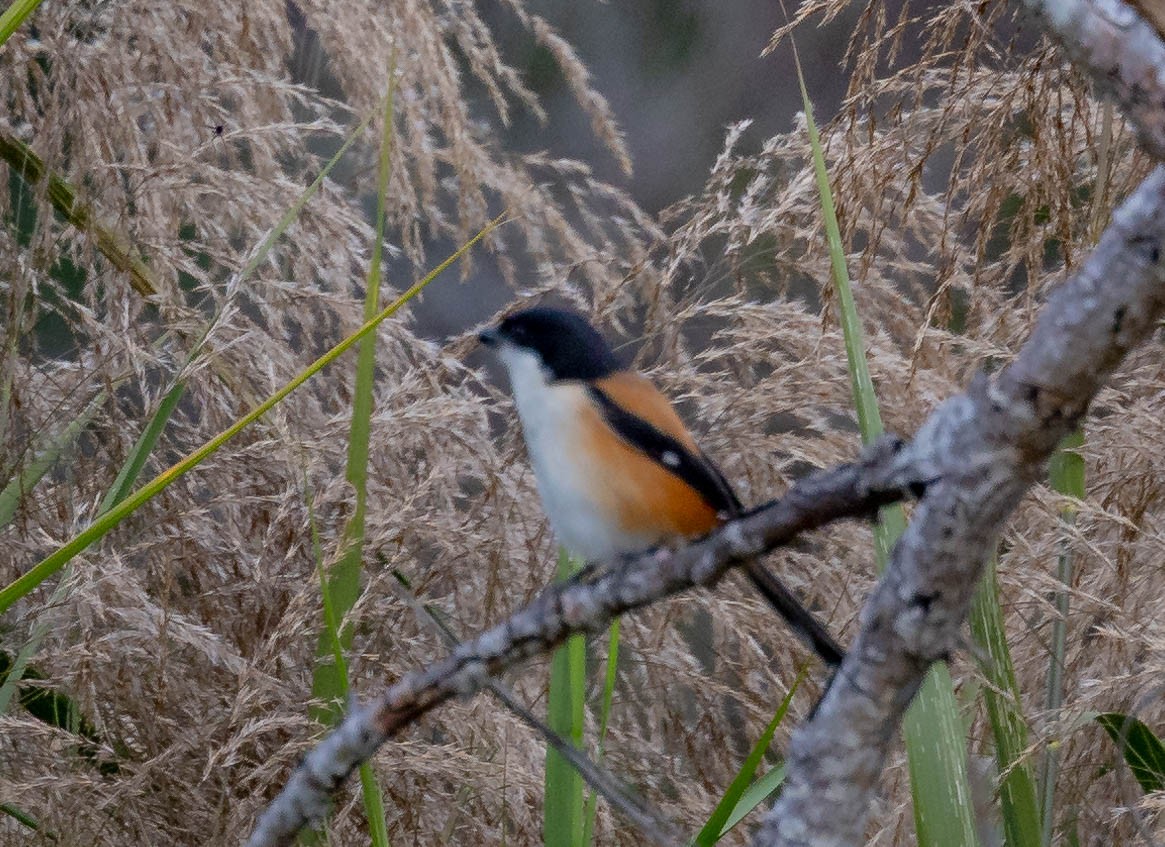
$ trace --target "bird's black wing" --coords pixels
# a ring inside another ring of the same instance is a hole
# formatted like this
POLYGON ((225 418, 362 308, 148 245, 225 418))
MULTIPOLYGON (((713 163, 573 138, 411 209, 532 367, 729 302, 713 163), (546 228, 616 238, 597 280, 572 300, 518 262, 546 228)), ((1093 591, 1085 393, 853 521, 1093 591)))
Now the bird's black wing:
POLYGON ((742 510, 741 504, 727 481, 713 463, 698 450, 693 451, 678 440, 637 415, 624 409, 599 387, 591 384, 588 389, 608 424, 623 440, 695 489, 711 507, 728 518, 738 516, 742 510))
MULTIPOLYGON (((718 468, 697 449, 693 452, 679 441, 618 404, 599 387, 590 384, 588 389, 608 424, 622 439, 694 488, 710 506, 727 518, 739 517, 743 511, 741 503, 718 468)), ((749 561, 744 568, 754 586, 797 633, 829 666, 838 667, 844 656, 844 651, 828 630, 795 596, 782 582, 757 561, 749 561)))

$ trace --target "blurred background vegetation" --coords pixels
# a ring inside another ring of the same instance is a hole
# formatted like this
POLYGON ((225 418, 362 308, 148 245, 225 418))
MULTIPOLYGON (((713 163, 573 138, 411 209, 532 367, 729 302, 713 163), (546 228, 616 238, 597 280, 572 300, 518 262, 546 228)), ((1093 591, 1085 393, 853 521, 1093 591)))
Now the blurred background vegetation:
MULTIPOLYGON (((312 3, 94 2, 37 7, 0 47, 0 216, 0 544, 0 840, 22 843, 235 844, 349 691, 368 692, 445 653, 433 619, 464 637, 503 617, 553 577, 555 556, 505 393, 472 344, 475 328, 509 305, 549 297, 587 311, 663 386, 748 503, 774 498, 804 472, 852 457, 869 421, 851 390, 847 345, 867 364, 888 429, 907 434, 978 369, 1003 363, 1028 332, 1044 291, 1085 256, 1118 201, 1148 168, 1122 122, 1008 6, 814 2, 788 10, 762 2, 312 3), (504 211, 509 219, 412 300, 397 297, 504 211), (790 48, 795 34, 822 137, 823 191, 790 48), (384 321, 346 357, 328 353, 373 315, 384 321)), ((973 622, 980 653, 953 661, 943 709, 967 791, 955 816, 920 812, 917 762, 893 761, 869 833, 871 843, 1131 844, 1162 822, 1159 681, 1165 668, 1165 549, 1161 535, 1161 360, 1157 341, 1134 355, 1046 486, 1026 502, 998 547, 998 593, 986 590, 973 622), (1134 737, 1149 766, 1127 769, 1119 740, 1134 737)), ((780 748, 821 690, 820 674, 795 685, 807 656, 736 582, 624 620, 617 664, 606 641, 594 641, 569 696, 567 723, 616 774, 687 830, 718 836, 732 779, 763 759, 751 804, 778 786, 780 748)), ((448 707, 384 749, 328 822, 331 843, 537 843, 549 775, 540 738, 484 696, 448 707)), ((876 570, 872 528, 852 525, 826 533, 772 563, 847 641, 876 570)), ((638 838, 601 803, 562 839, 634 844, 638 838)), ((549 662, 535 662, 511 683, 538 712, 547 708, 549 662)))

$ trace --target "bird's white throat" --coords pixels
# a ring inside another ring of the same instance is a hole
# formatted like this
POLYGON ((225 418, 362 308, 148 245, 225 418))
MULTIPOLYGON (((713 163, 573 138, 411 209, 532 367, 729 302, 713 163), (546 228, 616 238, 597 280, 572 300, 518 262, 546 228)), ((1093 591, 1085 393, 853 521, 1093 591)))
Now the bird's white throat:
POLYGON ((627 536, 611 523, 594 499, 593 492, 606 482, 596 477, 598 470, 577 451, 581 441, 579 425, 592 412, 585 384, 577 381, 553 381, 536 353, 504 342, 497 351, 509 374, 514 397, 542 503, 558 541, 572 553, 589 561, 607 560, 630 548, 648 545, 645 540, 627 536))

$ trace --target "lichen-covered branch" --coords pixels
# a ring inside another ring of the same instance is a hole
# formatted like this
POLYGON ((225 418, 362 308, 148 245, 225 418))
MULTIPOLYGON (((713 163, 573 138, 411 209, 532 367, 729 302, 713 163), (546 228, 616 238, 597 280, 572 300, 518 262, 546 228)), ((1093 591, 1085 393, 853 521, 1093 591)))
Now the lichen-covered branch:
MULTIPOLYGON (((1130 349, 1149 335, 1165 308, 1165 172, 1159 167, 1124 203, 1085 266, 1053 294, 1017 359, 994 380, 979 377, 967 393, 950 400, 933 414, 899 459, 940 480, 927 490, 878 587, 863 611, 861 630, 836 679, 811 720, 794 735, 785 790, 754 840, 762 845, 837 845, 861 843, 869 804, 901 718, 930 665, 953 648, 992 541, 1030 484, 1043 474, 1052 451, 1086 411, 1093 397, 1130 349)), ((1118 0, 1025 0, 1025 5, 1064 46, 1067 54, 1119 103, 1136 128, 1142 147, 1165 161, 1165 46, 1155 28, 1132 7, 1118 0)))
POLYGON ((990 543, 1029 485, 1042 474, 1051 452, 1084 414, 1091 399, 1127 352, 1148 335, 1165 308, 1165 170, 1157 169, 1124 204, 1084 268, 1053 295, 1032 336, 1013 363, 994 380, 979 378, 966 393, 943 403, 906 448, 891 440, 880 442, 858 463, 818 473, 796 484, 784 498, 731 523, 702 542, 584 571, 578 578, 552 587, 508 620, 457 648, 448 659, 401 679, 376 702, 353 708, 340 727, 311 752, 261 819, 249 842, 251 846, 288 844, 302 825, 323 815, 332 793, 383 741, 452 696, 474 694, 485 681, 533 654, 548 652, 572 633, 599 630, 616 616, 694 586, 714 584, 728 569, 837 519, 867 514, 907 492, 924 494, 882 580, 864 610, 860 634, 810 723, 794 735, 785 790, 756 838, 760 844, 835 845, 859 843, 880 772, 902 716, 931 663, 954 648, 990 543))
POLYGON ((1148 336, 1165 310, 1165 169, 1158 167, 1122 205, 1086 265, 1051 296, 1032 335, 1014 362, 994 379, 979 377, 967 392, 940 405, 896 461, 933 480, 895 550, 885 574, 863 610, 859 634, 812 719, 796 732, 791 743, 785 789, 755 838, 755 844, 831 846, 862 844, 868 808, 903 714, 932 662, 954 650, 986 557, 1007 518, 1029 486, 1044 473, 1051 453, 1084 415, 1093 397, 1130 349, 1148 336))
POLYGON ((547 588, 536 600, 501 624, 458 646, 446 660, 402 678, 373 703, 353 707, 340 726, 306 757, 279 796, 265 811, 248 843, 252 847, 288 844, 305 823, 323 816, 331 796, 354 768, 369 758, 381 743, 431 709, 457 695, 467 696, 479 690, 485 681, 531 655, 548 652, 574 633, 599 631, 617 616, 693 587, 712 585, 730 569, 794 539, 800 534, 843 518, 873 516, 879 507, 925 489, 931 478, 911 475, 911 468, 895 460, 902 443, 887 437, 866 451, 860 462, 817 473, 796 483, 784 497, 731 522, 704 540, 676 550, 660 550, 616 564, 587 568, 573 579, 547 588))
MULTIPOLYGON (((925 493, 862 615, 859 635, 810 721, 793 735, 784 792, 756 835, 756 844, 829 847, 862 843, 869 806, 902 717, 931 664, 954 649, 988 550, 1031 483, 1041 476, 1054 448, 1085 414, 1092 399, 1131 348, 1146 338, 1165 311, 1165 170, 1158 168, 1122 205, 1086 265, 1052 295, 1031 337, 1012 364, 994 378, 979 377, 967 391, 939 406, 905 449, 883 443, 860 463, 817 474, 795 486, 784 499, 728 525, 701 543, 587 571, 580 578, 550 588, 512 618, 457 648, 448 659, 403 678, 374 703, 354 708, 339 728, 309 754, 260 821, 249 843, 255 847, 289 843, 302 824, 323 814, 333 791, 386 739, 450 697, 475 693, 484 681, 532 654, 547 652, 573 632, 598 630, 616 615, 694 586, 714 583, 729 568, 833 520, 865 513, 910 489, 925 493)), ((1165 48, 1153 26, 1122 0, 1024 0, 1026 6, 1123 108, 1146 152, 1165 161, 1165 48)))
MULTIPOLYGON (((641 798, 631 795, 608 771, 589 759, 586 753, 535 716, 509 687, 496 678, 490 677, 485 680, 485 686, 507 709, 538 734, 567 761, 571 764, 588 785, 625 819, 633 823, 647 843, 670 846, 682 840, 680 835, 666 819, 641 798)), ((456 648, 461 642, 447 625, 435 615, 431 608, 419 601, 409 590, 399 572, 393 572, 401 584, 397 586, 397 594, 423 620, 427 620, 446 646, 456 648)))
MULTIPOLYGON (((1080 70, 1089 72, 1099 88, 1118 103, 1135 128, 1141 146, 1158 160, 1165 161, 1165 42, 1152 23, 1135 7, 1120 0, 1023 0, 1024 6, 1061 45, 1068 56, 1080 70)), ((1160 4, 1155 0, 1139 0, 1147 11, 1156 2, 1159 16, 1160 4)))

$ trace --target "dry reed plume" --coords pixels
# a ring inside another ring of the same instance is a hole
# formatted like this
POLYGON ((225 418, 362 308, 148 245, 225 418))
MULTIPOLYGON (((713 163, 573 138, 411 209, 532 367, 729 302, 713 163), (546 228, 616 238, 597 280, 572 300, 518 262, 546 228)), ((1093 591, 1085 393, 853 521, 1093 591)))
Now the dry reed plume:
MULTIPOLYGON (((0 51, 1 132, 23 139, 144 255, 160 286, 149 301, 3 168, 5 216, 31 200, 38 225, 27 242, 3 226, 5 335, 0 348, 0 485, 27 466, 37 446, 105 389, 110 395, 68 459, 30 491, 0 536, 3 585, 88 523, 148 416, 212 315, 215 329, 188 372, 189 390, 145 472, 146 479, 220 430, 358 324, 371 234, 359 201, 375 178, 375 147, 364 143, 349 174, 327 183, 256 273, 241 285, 230 280, 350 126, 378 105, 394 55, 398 87, 389 218, 394 287, 404 288, 438 239, 463 240, 505 205, 518 219, 490 241, 494 261, 521 298, 553 290, 644 341, 637 358, 671 395, 747 502, 781 494, 797 476, 853 456, 856 439, 842 339, 831 310, 828 263, 803 127, 766 139, 735 125, 703 191, 654 221, 581 163, 503 150, 499 134, 515 110, 541 110, 487 24, 467 2, 305 5, 250 3, 241 9, 133 1, 126 4, 47 4, 0 51), (340 97, 330 98, 288 62, 305 28, 317 36, 340 97), (78 295, 67 295, 49 271, 65 256, 86 274, 78 295), (71 344, 52 348, 36 323, 57 314, 71 344)), ((47 584, 0 620, 5 652, 16 652, 38 619, 52 626, 33 662, 93 723, 105 768, 78 752, 77 738, 14 708, 0 718, 0 799, 20 806, 65 843, 237 844, 317 732, 305 709, 321 612, 309 526, 309 497, 328 553, 336 551, 351 495, 343 480, 352 366, 341 361, 78 559, 64 600, 52 605, 47 584)), ((909 433, 980 366, 1005 362, 1027 333, 1045 291, 1090 248, 1113 207, 1149 169, 1118 113, 1102 166, 1103 107, 1053 50, 998 6, 869 7, 858 18, 848 56, 849 98, 825 138, 875 381, 889 430, 909 433)), ((1093 406, 1085 446, 1087 494, 1070 529, 1059 520, 1060 499, 1042 486, 1020 506, 1002 542, 1002 598, 1037 757, 1049 742, 1063 750, 1057 806, 1086 843, 1134 844, 1138 792, 1100 728, 1078 720, 1089 711, 1134 711, 1160 729, 1165 710, 1151 695, 1165 672, 1162 365, 1155 344, 1135 352, 1093 406), (1056 723, 1041 713, 1057 559, 1066 536, 1076 561, 1066 661, 1067 703, 1056 723)), ((401 318, 380 331, 367 542, 465 633, 480 631, 531 598, 550 577, 553 551, 504 395, 465 363, 468 335, 435 344, 401 318)), ((734 581, 629 618, 608 754, 609 767, 688 830, 701 824, 804 658, 760 603, 734 581)), ((533 843, 540 837, 543 743, 514 717, 484 698, 448 705, 376 757, 394 842, 533 843)), ((446 651, 396 594, 388 570, 370 562, 355 620, 354 689, 367 692, 446 651)), ((778 561, 786 580, 847 635, 873 579, 870 530, 836 529, 778 561)), ((568 44, 542 19, 511 1, 504 13, 553 54, 595 131, 619 162, 627 156, 608 108, 568 44)), ((912 841, 904 764, 889 770, 869 842, 887 845, 912 841)), ((954 663, 976 754, 990 748, 972 661, 954 663)), ((348 794, 330 825, 334 844, 366 843, 359 800, 348 794)), ((544 698, 546 669, 538 662, 510 681, 529 704, 544 698)), ((597 834, 602 843, 636 843, 603 809, 597 834)), ((829 0, 798 10, 805 21, 844 10, 829 0)), ((800 720, 819 692, 810 685, 793 705, 800 720)), ((41 843, 6 819, 0 832, 41 843)), ((1159 796, 1144 810, 1162 820, 1159 796)))

